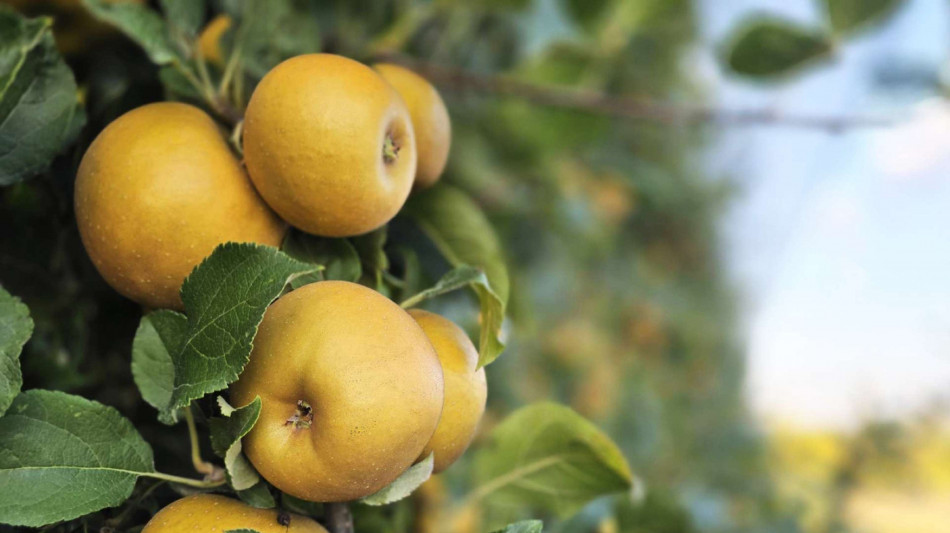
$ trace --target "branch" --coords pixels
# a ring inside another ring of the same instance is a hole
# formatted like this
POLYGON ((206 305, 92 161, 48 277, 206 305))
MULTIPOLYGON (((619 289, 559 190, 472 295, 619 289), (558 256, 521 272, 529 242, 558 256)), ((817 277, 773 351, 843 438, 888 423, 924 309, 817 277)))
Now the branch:
POLYGON ((517 98, 542 106, 574 110, 633 120, 649 121, 665 125, 686 125, 707 122, 730 126, 773 125, 825 130, 833 134, 852 128, 888 127, 894 124, 893 120, 873 117, 857 116, 794 115, 781 113, 771 109, 730 110, 668 102, 642 97, 620 97, 597 92, 526 83, 507 76, 476 73, 460 69, 438 65, 404 56, 405 55, 380 55, 379 60, 400 64, 416 72, 439 86, 453 91, 482 93, 494 96, 517 98))
POLYGON ((327 528, 330 533, 355 533, 352 513, 347 503, 329 503, 325 504, 326 524, 327 528))

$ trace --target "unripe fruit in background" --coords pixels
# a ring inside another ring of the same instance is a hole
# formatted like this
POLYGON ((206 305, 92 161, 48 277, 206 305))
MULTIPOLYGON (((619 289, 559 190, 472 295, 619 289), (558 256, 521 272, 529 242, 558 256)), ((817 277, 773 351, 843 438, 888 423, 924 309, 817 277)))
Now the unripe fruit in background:
POLYGON ((309 501, 348 501, 370 495, 392 482, 417 459, 437 427, 443 404, 443 378, 439 361, 425 333, 407 312, 379 293, 360 285, 337 280, 308 284, 278 299, 267 311, 255 339, 249 363, 230 389, 232 405, 244 406, 260 395, 263 405, 258 422, 243 440, 243 450, 261 475, 281 491, 309 501))
POLYGON ((265 201, 283 218, 303 231, 321 236, 340 237, 362 234, 376 229, 387 223, 402 207, 411 189, 416 169, 416 147, 409 113, 399 94, 372 69, 353 60, 330 54, 307 54, 286 60, 270 71, 256 87, 246 110, 243 135, 245 161, 252 179, 265 201))
POLYGON ((445 394, 445 400, 441 417, 435 432, 420 457, 434 453, 434 472, 441 472, 457 460, 465 451, 473 439, 478 424, 484 412, 487 395, 487 386, 484 368, 477 369, 478 353, 471 340, 461 328, 449 320, 439 315, 415 308, 408 312, 421 327, 435 349, 443 370, 445 394))
POLYGON ((212 119, 200 109, 185 104, 164 102, 147 105, 123 114, 104 129, 86 151, 79 168, 75 185, 75 209, 79 231, 88 254, 106 281, 120 293, 145 306, 156 308, 182 308, 179 290, 184 279, 218 244, 231 241, 279 246, 286 227, 261 200, 212 119))
POLYGON ((387 64, 378 64, 373 67, 397 90, 404 100, 409 110, 415 135, 418 158, 415 186, 419 188, 429 187, 439 179, 446 165, 451 143, 451 124, 447 108, 435 87, 421 76, 399 65, 387 64))
POLYGON ((221 40, 226 31, 231 27, 232 20, 227 14, 219 14, 210 21, 201 32, 198 39, 198 47, 204 59, 208 62, 219 67, 224 67, 225 60, 221 45, 221 40))
POLYGON ((264 533, 327 533, 325 528, 310 518, 290 513, 281 514, 277 509, 257 509, 237 500, 220 495, 208 494, 197 494, 177 500, 160 510, 146 525, 141 533, 221 533, 232 530, 249 529, 264 533))

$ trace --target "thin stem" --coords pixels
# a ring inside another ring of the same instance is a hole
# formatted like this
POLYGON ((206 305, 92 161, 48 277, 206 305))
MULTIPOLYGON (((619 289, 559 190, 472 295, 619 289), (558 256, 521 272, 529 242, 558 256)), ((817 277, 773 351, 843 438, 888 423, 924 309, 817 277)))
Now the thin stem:
POLYGON ((202 84, 209 89, 210 93, 213 86, 207 67, 207 65, 200 46, 195 46, 196 54, 196 62, 198 71, 202 84))
POLYGON ((403 290, 406 286, 406 281, 397 277, 389 272, 383 270, 383 277, 385 281, 394 286, 403 290))
POLYGON ((354 525, 352 513, 347 503, 343 502, 335 502, 325 504, 326 521, 327 528, 330 533, 354 533, 354 525))
POLYGON ((212 488, 221 486, 226 483, 226 479, 214 480, 200 480, 188 478, 157 472, 146 472, 144 473, 138 473, 140 476, 153 478, 197 488, 212 488))
POLYGON ((242 114, 224 99, 217 96, 212 86, 203 84, 188 67, 178 62, 173 65, 186 79, 195 89, 216 114, 233 126, 243 118, 242 114))
POLYGON ((402 64, 445 89, 521 99, 536 105, 575 110, 614 117, 654 122, 666 125, 678 125, 707 122, 733 126, 764 125, 777 125, 824 130, 833 133, 852 128, 889 127, 896 122, 891 119, 862 116, 836 116, 789 114, 766 108, 730 110, 663 101, 650 98, 617 96, 594 91, 587 91, 555 86, 526 83, 507 76, 477 73, 418 60, 401 55, 381 55, 375 59, 402 64))
POLYGON ((231 81, 234 77, 239 63, 242 50, 242 40, 240 40, 233 48, 229 57, 218 88, 218 95, 221 97, 226 97, 231 81))
POLYGON ((187 66, 179 62, 176 62, 172 64, 186 79, 201 96, 206 100, 210 102, 213 98, 213 94, 208 90, 209 88, 202 83, 187 66))
POLYGON ((426 295, 423 293, 419 293, 403 301, 400 305, 403 309, 408 309, 418 304, 426 299, 426 295))
POLYGON ((195 470, 201 474, 210 475, 214 473, 215 469, 214 465, 205 461, 201 458, 197 432, 195 421, 191 409, 190 405, 183 410, 188 430, 191 449, 191 457, 195 470))
POLYGON ((236 151, 243 157, 243 151, 242 138, 244 121, 240 120, 234 127, 231 135, 229 140, 236 151))

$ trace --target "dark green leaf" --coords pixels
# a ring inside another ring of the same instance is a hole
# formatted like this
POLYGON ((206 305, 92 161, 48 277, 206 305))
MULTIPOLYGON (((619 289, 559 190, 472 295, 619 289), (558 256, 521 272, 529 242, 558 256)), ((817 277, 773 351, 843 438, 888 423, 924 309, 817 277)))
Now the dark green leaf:
POLYGON ((131 424, 113 408, 80 397, 52 391, 32 390, 18 395, 5 417, 0 418, 0 492, 0 523, 35 527, 80 516, 103 508, 119 505, 131 494, 136 480, 140 474, 153 472, 152 450, 131 424))
POLYGON ((543 529, 543 523, 539 520, 525 520, 510 524, 503 528, 495 531, 494 533, 541 533, 543 529))
POLYGON ((218 397, 218 404, 222 413, 222 417, 214 417, 209 420, 211 444, 214 451, 220 458, 226 458, 236 444, 252 429, 259 417, 261 408, 260 398, 256 398, 250 404, 236 408, 227 403, 223 398, 218 397))
POLYGON ((481 310, 481 330, 479 346, 479 367, 489 364, 498 357, 505 346, 500 337, 509 290, 509 279, 500 244, 492 226, 478 205, 459 189, 444 184, 440 184, 411 197, 404 211, 412 217, 452 266, 470 265, 480 268, 487 277, 488 285, 476 284, 472 285, 479 298, 481 310))
POLYGON ((388 235, 388 228, 384 226, 372 232, 352 238, 351 242, 360 259, 362 267, 362 282, 385 294, 387 289, 383 286, 383 272, 388 270, 389 262, 384 250, 388 235))
POLYGON ((236 491, 238 497, 245 503, 256 508, 267 509, 271 509, 278 506, 266 483, 261 482, 254 485, 248 489, 236 491))
POLYGON ((593 32, 597 30, 605 17, 605 9, 613 4, 608 0, 561 0, 562 5, 573 20, 578 26, 588 31, 593 32))
POLYGON ((738 74, 756 78, 768 78, 788 74, 816 61, 828 58, 833 48, 832 42, 829 36, 816 29, 801 26, 785 20, 763 17, 756 17, 743 24, 734 31, 730 46, 726 53, 726 60, 730 68, 738 74))
POLYGON ((412 466, 391 483, 379 491, 362 499, 361 503, 373 506, 386 505, 398 501, 407 497, 421 485, 431 477, 434 465, 434 454, 430 454, 425 459, 412 466))
POLYGON ((906 3, 906 0, 823 0, 832 29, 840 35, 850 35, 872 27, 884 21, 906 3))
POLYGON ((193 400, 223 388, 236 379, 248 360, 254 336, 266 309, 295 277, 315 271, 312 266, 298 261, 271 247, 252 244, 227 243, 217 247, 184 281, 181 292, 188 319, 188 328, 179 349, 170 351, 175 370, 175 385, 169 408, 184 408, 193 400))
POLYGON ((187 37, 194 37, 198 32, 204 19, 205 9, 205 0, 161 0, 161 6, 168 24, 187 37))
POLYGON ((282 245, 282 250, 295 259, 315 265, 319 265, 323 270, 314 274, 300 277, 294 281, 294 288, 310 283, 323 280, 342 280, 354 282, 359 280, 362 273, 360 259, 355 248, 345 239, 335 239, 315 236, 296 230, 290 230, 282 245))
POLYGON ((198 103, 203 103, 203 97, 181 72, 179 69, 171 66, 164 66, 159 71, 159 78, 163 86, 166 100, 171 100, 198 103))
POLYGON ((160 310, 143 317, 133 343, 133 376, 145 400, 160 410, 160 420, 173 423, 176 409, 186 407, 192 400, 225 387, 238 376, 248 359, 253 337, 267 307, 296 276, 312 272, 313 268, 269 247, 250 244, 228 243, 220 246, 193 271, 182 285, 182 296, 188 316, 168 310, 160 310))
POLYGON ((26 19, 6 6, 0 6, 0 185, 10 185, 37 174, 46 169, 53 158, 74 140, 85 121, 85 116, 77 96, 77 87, 73 75, 56 50, 51 31, 51 20, 47 18, 26 19))
POLYGON ((249 404, 236 409, 229 405, 223 398, 219 397, 218 402, 224 416, 211 418, 209 422, 212 447, 215 453, 224 460, 225 465, 232 487, 239 491, 247 490, 259 483, 260 477, 242 453, 241 438, 251 430, 258 419, 261 408, 260 397, 249 404))
POLYGON ((83 4, 95 17, 116 27, 142 47, 153 62, 160 65, 169 64, 179 58, 169 38, 168 30, 165 21, 159 14, 146 5, 132 2, 111 2, 104 0, 82 0, 83 4))
POLYGON ((32 334, 34 325, 29 313, 29 309, 21 301, 0 287, 0 417, 4 414, 20 391, 22 384, 22 376, 19 359, 22 348, 32 334))
POLYGON ((400 267, 402 271, 402 279, 400 279, 400 285, 397 299, 405 300, 423 290, 423 283, 422 266, 419 257, 415 250, 403 245, 396 245, 390 251, 391 256, 400 267))
POLYGON ((472 496, 498 507, 527 507, 545 510, 563 518, 569 517, 594 498, 632 489, 633 477, 625 459, 615 444, 598 428, 567 407, 551 403, 540 403, 525 407, 512 414, 494 429, 486 446, 482 447, 476 456, 479 484, 472 496))
POLYGON ((319 52, 321 48, 320 29, 317 16, 314 11, 316 3, 290 0, 246 0, 242 2, 225 2, 225 9, 236 22, 236 27, 232 47, 239 47, 242 64, 251 75, 259 78, 280 62, 291 57, 305 53, 319 52))
POLYGON ((133 341, 131 367, 134 380, 144 400, 160 411, 159 419, 165 423, 170 424, 177 422, 177 410, 170 408, 175 382, 175 369, 171 353, 179 350, 188 328, 188 320, 184 315, 170 310, 158 310, 143 317, 133 341))
POLYGON ((307 516, 322 516, 324 512, 323 504, 318 502, 312 502, 304 500, 282 493, 281 496, 281 506, 291 512, 307 516))

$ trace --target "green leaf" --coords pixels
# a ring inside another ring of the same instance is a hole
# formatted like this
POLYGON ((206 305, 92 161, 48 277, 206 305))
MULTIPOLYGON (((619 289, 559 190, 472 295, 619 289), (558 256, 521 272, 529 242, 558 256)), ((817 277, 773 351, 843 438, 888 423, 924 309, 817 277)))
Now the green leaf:
POLYGON ((187 37, 194 37, 198 32, 204 19, 205 9, 205 0, 161 0, 160 3, 168 24, 187 37))
POLYGON ((56 50, 51 31, 52 20, 48 18, 26 19, 7 6, 0 6, 0 186, 9 185, 33 176, 45 170, 53 158, 74 140, 85 121, 85 115, 78 99, 75 78, 56 50))
POLYGON ((386 505, 398 501, 407 497, 420 486, 431 477, 434 465, 434 454, 430 454, 424 460, 417 463, 409 468, 394 481, 379 491, 362 499, 361 503, 373 506, 386 505))
POLYGON ((175 372, 175 385, 168 408, 184 408, 193 400, 222 389, 237 378, 248 360, 252 345, 252 341, 266 309, 295 277, 313 272, 313 267, 292 258, 271 247, 245 243, 226 243, 221 245, 192 272, 184 282, 181 291, 188 322, 187 330, 178 349, 170 349, 175 372))
POLYGON ((241 439, 251 430, 259 418, 261 407, 261 401, 259 397, 246 406, 235 409, 226 402, 223 398, 219 397, 218 402, 222 409, 222 417, 214 417, 209 420, 212 447, 215 453, 224 460, 225 465, 232 487, 239 491, 248 490, 260 482, 260 477, 250 463, 242 453, 241 439))
POLYGON ((409 299, 411 295, 415 295, 423 290, 423 283, 422 266, 416 251, 404 245, 394 245, 390 251, 391 256, 403 271, 403 275, 398 284, 398 297, 393 300, 404 300, 409 299))
POLYGON ((807 65, 829 57, 833 49, 833 44, 829 36, 819 30, 801 26, 785 20, 766 17, 754 17, 743 24, 732 33, 731 44, 726 51, 726 62, 733 71, 739 74, 755 78, 771 78, 792 73, 807 65))
POLYGON ((528 507, 548 511, 562 518, 568 518, 594 498, 632 489, 633 477, 625 459, 615 444, 601 430, 567 407, 551 403, 539 403, 522 408, 511 415, 494 429, 488 442, 475 457, 479 484, 471 496, 498 507, 528 507))
POLYGON ((241 528, 243 529, 236 529, 228 530, 224 533, 259 533, 257 530, 253 529, 245 528, 241 528))
POLYGON ((300 499, 282 492, 280 498, 282 507, 291 512, 312 517, 324 515, 324 508, 323 503, 309 501, 300 499))
POLYGON ((316 2, 302 2, 291 0, 252 0, 234 1, 223 1, 223 7, 236 23, 232 47, 239 47, 242 66, 252 75, 260 78, 281 61, 297 55, 320 51, 322 46, 319 18, 316 12, 319 7, 316 2))
POLYGON ((356 250, 348 240, 320 237, 307 234, 298 230, 291 230, 286 236, 281 248, 285 253, 298 260, 315 265, 319 265, 322 271, 314 274, 300 277, 294 281, 294 288, 310 283, 326 279, 331 280, 342 280, 354 282, 359 280, 362 273, 359 255, 356 250))
POLYGON ((580 27, 589 32, 594 33, 598 30, 605 17, 605 12, 608 7, 612 7, 612 2, 609 0, 561 0, 561 4, 572 20, 580 27))
POLYGON ((501 330, 509 292, 509 278, 499 240, 490 223, 478 205, 459 189, 444 184, 440 184, 411 197, 404 210, 420 227, 434 243, 452 266, 471 265, 479 268, 485 273, 488 285, 472 284, 480 302, 482 327, 479 342, 479 368, 495 360, 504 348, 501 338, 501 330))
POLYGON ((386 294, 387 290, 383 283, 383 273, 389 269, 389 261, 384 250, 388 236, 388 228, 384 226, 372 232, 352 238, 351 242, 361 261, 363 275, 361 281, 365 284, 374 288, 378 291, 386 294))
POLYGON ((4 414, 20 391, 22 384, 22 376, 19 358, 23 346, 32 335, 34 325, 26 305, 18 298, 13 296, 0 286, 0 417, 4 414))
POLYGON ((105 0, 82 0, 84 6, 97 18, 116 27, 131 39, 141 46, 152 61, 159 65, 170 64, 179 58, 170 40, 167 26, 164 19, 156 12, 143 3, 125 2, 112 2, 105 0))
POLYGON ((80 516, 107 507, 115 506, 129 498, 138 475, 153 472, 152 450, 131 424, 113 408, 80 397, 54 391, 32 390, 18 395, 5 417, 0 418, 0 492, 0 523, 35 527, 80 516))
POLYGON ((249 489, 236 491, 239 498, 245 503, 255 508, 268 509, 276 508, 277 504, 266 483, 262 482, 254 485, 249 489))
POLYGON ((503 528, 492 533, 541 533, 543 529, 543 523, 539 520, 525 520, 510 524, 503 528))
POLYGON ((198 103, 203 103, 203 97, 179 69, 172 66, 164 66, 159 69, 159 80, 161 81, 164 91, 164 98, 168 100, 198 103))
POLYGON ((240 447, 240 441, 253 427, 259 418, 261 407, 261 401, 258 397, 248 405, 237 408, 230 406, 221 396, 217 400, 222 412, 222 417, 212 417, 209 421, 212 448, 216 455, 224 459, 233 454, 235 446, 240 447))
POLYGON ((491 290, 486 276, 484 272, 478 268, 467 265, 460 265, 447 272, 435 285, 412 296, 400 304, 404 308, 411 308, 426 300, 467 286, 480 285, 486 290, 491 290))
POLYGON ((183 314, 169 310, 158 310, 143 317, 133 341, 131 367, 134 380, 144 400, 160 411, 159 419, 166 424, 177 423, 177 409, 170 408, 175 382, 175 368, 171 353, 179 350, 181 342, 185 337, 188 326, 188 320, 183 314))
POLYGON ((884 21, 906 3, 906 0, 824 0, 825 7, 829 21, 834 32, 840 35, 851 35, 873 27, 884 21))

